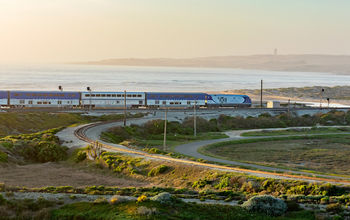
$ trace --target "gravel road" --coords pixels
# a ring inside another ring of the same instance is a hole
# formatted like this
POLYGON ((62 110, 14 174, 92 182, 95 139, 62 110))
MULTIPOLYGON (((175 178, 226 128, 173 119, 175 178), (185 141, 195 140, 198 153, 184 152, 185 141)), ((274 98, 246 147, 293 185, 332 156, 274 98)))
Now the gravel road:
MULTIPOLYGON (((266 178, 295 179, 304 180, 314 182, 328 182, 336 184, 340 184, 334 179, 344 179, 346 178, 324 175, 316 175, 318 176, 327 178, 331 178, 334 180, 325 180, 327 179, 320 180, 301 177, 283 175, 276 173, 275 175, 273 172, 277 171, 297 173, 306 175, 310 175, 310 173, 297 171, 291 171, 283 169, 268 167, 252 164, 234 161, 224 160, 200 154, 197 150, 201 147, 214 143, 223 141, 252 138, 258 138, 256 137, 241 137, 240 134, 250 131, 268 130, 266 129, 256 129, 254 130, 250 130, 230 131, 225 133, 229 136, 229 138, 194 142, 187 144, 181 145, 175 148, 176 151, 182 154, 211 161, 224 163, 226 164, 239 165, 271 171, 270 173, 266 172, 260 172, 253 170, 243 169, 226 168, 222 166, 218 167, 208 164, 195 163, 192 161, 182 159, 174 160, 174 158, 163 156, 159 157, 155 155, 145 156, 145 153, 137 150, 133 150, 139 157, 141 156, 137 153, 144 154, 143 157, 150 159, 165 160, 204 167, 212 169, 217 169, 232 172, 239 172, 266 178)), ((112 123, 104 124, 90 128, 86 132, 86 136, 91 139, 95 140, 113 147, 115 149, 105 149, 111 151, 118 152, 118 149, 125 149, 129 150, 131 149, 121 145, 108 143, 104 142, 99 139, 101 133, 113 127, 120 126, 124 122, 114 122, 112 123)), ((74 136, 74 131, 80 127, 73 128, 68 128, 63 130, 56 135, 69 147, 81 147, 86 146, 86 143, 74 136)), ((128 120, 126 124, 143 124, 149 120, 160 119, 164 119, 164 112, 158 112, 155 114, 149 114, 143 118, 133 119, 128 120)), ((184 119, 185 117, 192 116, 193 113, 177 111, 168 112, 168 120, 171 121, 184 119)), ((201 113, 200 111, 197 115, 208 119, 218 117, 218 113, 214 114, 207 111, 201 113)), ((350 185, 350 182, 341 182, 344 184, 350 185)), ((281 128, 285 130, 289 128, 281 128)), ((277 129, 269 129, 272 130, 279 130, 277 129)))

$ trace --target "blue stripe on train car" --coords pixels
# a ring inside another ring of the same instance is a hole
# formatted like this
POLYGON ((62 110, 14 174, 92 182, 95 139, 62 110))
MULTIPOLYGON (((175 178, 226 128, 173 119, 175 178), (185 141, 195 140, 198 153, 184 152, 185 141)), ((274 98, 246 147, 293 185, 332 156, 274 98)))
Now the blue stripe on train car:
POLYGON ((249 96, 243 96, 245 100, 244 101, 243 103, 247 104, 251 104, 251 100, 249 96))
POLYGON ((204 93, 167 93, 154 92, 150 92, 146 93, 147 100, 205 100, 209 98, 208 94, 204 93))
POLYGON ((62 92, 44 91, 11 91, 10 94, 10 98, 13 99, 52 99, 69 100, 80 99, 80 93, 78 92, 62 92))
POLYGON ((8 92, 6 91, 0 91, 0 99, 7 99, 8 97, 8 92))

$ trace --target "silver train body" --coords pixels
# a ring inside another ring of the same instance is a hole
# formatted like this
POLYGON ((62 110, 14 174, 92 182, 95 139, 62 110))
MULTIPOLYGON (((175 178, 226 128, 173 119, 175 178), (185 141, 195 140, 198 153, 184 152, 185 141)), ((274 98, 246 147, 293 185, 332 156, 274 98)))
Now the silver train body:
POLYGON ((244 95, 218 94, 196 93, 180 93, 158 92, 78 92, 32 91, 0 91, 0 106, 10 108, 47 108, 51 107, 55 108, 59 107, 70 108, 123 108, 126 106, 128 108, 162 108, 166 107, 173 108, 179 108, 206 107, 210 108, 221 107, 251 107, 251 100, 248 96, 244 95))

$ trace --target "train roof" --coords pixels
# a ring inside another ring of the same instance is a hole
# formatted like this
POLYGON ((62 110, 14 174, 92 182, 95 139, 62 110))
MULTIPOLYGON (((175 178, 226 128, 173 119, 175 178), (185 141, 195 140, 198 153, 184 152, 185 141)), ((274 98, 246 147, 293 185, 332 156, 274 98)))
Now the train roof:
POLYGON ((207 95, 214 96, 236 96, 249 97, 247 95, 235 94, 209 94, 207 95))
POLYGON ((13 99, 80 99, 80 92, 58 91, 10 91, 10 98, 13 99))
MULTIPOLYGON (((89 91, 85 91, 81 93, 83 94, 87 94, 91 93, 96 94, 94 93, 107 94, 124 94, 124 92, 120 91, 122 92, 114 92, 106 91, 108 92, 104 91, 95 91, 87 92, 89 91)), ((143 94, 146 92, 132 92, 128 91, 125 93, 130 94, 143 94)))
POLYGON ((0 91, 0 99, 7 99, 8 97, 8 92, 6 91, 0 91))
POLYGON ((147 92, 146 95, 147 99, 152 100, 152 99, 155 100, 205 100, 208 96, 208 94, 204 93, 186 93, 168 92, 147 92))

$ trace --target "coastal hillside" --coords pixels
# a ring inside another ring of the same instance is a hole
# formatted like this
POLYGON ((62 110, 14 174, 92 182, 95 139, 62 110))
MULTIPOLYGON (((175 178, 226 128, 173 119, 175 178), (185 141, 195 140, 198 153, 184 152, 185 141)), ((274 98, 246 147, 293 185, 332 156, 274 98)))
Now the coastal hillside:
POLYGON ((315 72, 327 72, 339 74, 350 74, 350 56, 342 55, 313 55, 263 55, 241 56, 224 56, 208 57, 190 58, 178 59, 164 58, 142 59, 135 58, 119 59, 107 59, 98 61, 80 62, 75 64, 106 65, 117 65, 140 66, 161 66, 184 67, 232 68, 253 69, 281 71, 292 71, 315 72))

